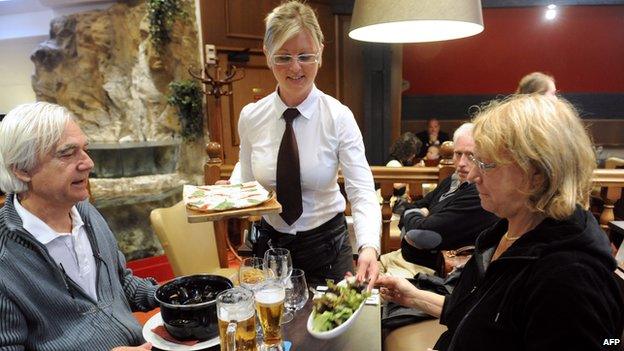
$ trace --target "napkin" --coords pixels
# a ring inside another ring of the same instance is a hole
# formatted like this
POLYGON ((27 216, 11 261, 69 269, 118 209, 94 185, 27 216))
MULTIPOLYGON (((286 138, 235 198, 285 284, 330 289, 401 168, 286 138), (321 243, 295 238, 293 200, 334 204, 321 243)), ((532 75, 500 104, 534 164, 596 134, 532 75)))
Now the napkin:
POLYGON ((167 331, 163 325, 161 325, 156 327, 151 330, 153 333, 166 340, 167 341, 182 345, 188 346, 192 346, 198 343, 200 341, 196 340, 179 340, 174 337, 167 331))

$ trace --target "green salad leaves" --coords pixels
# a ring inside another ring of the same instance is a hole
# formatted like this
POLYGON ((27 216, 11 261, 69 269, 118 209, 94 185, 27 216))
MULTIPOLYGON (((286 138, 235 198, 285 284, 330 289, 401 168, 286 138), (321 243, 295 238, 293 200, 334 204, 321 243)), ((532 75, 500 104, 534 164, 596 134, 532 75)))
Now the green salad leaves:
POLYGON ((350 318, 366 298, 370 296, 370 292, 365 291, 366 285, 357 283, 354 276, 346 279, 346 284, 335 285, 331 279, 327 281, 328 291, 320 297, 313 300, 313 330, 320 332, 328 331, 333 329, 340 325, 350 318))

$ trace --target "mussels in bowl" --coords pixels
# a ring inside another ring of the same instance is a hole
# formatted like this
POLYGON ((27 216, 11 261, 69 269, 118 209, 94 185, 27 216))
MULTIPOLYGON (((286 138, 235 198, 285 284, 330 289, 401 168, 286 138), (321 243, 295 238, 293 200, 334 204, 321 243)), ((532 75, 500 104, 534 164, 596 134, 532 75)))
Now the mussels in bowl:
POLYGON ((206 340, 218 336, 218 322, 216 308, 216 296, 221 292, 233 287, 233 283, 225 277, 214 275, 192 275, 177 278, 159 287, 155 294, 155 298, 159 302, 165 329, 174 337, 180 340, 206 340))

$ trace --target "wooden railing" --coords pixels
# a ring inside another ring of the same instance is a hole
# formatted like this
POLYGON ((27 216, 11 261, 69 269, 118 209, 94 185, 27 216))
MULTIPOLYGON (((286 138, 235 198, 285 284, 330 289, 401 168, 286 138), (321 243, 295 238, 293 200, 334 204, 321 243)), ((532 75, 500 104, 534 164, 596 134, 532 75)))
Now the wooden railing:
MULTIPOLYGON (((390 225, 392 214, 390 202, 393 192, 393 184, 398 183, 404 183, 408 184, 410 195, 417 198, 422 195, 422 183, 437 183, 450 175, 455 170, 449 162, 441 161, 441 167, 408 167, 396 168, 380 166, 371 166, 375 183, 380 187, 383 201, 381 205, 382 221, 381 247, 383 254, 397 248, 398 243, 393 241, 390 235, 390 225)), ((600 211, 599 221, 602 228, 608 233, 608 222, 614 220, 614 204, 620 199, 624 185, 624 169, 595 169, 593 179, 593 184, 601 188, 600 196, 605 203, 600 211)), ((215 163, 211 165, 207 162, 206 175, 212 174, 214 178, 208 179, 207 184, 214 183, 215 179, 228 179, 234 166, 215 163)), ((339 182, 344 182, 341 174, 339 174, 339 182)))

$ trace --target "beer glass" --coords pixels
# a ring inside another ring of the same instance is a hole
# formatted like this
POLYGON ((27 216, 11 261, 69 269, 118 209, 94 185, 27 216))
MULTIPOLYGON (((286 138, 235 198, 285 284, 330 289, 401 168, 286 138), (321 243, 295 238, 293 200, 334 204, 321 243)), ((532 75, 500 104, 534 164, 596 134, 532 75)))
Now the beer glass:
POLYGON ((283 284, 279 281, 275 280, 268 280, 256 289, 255 294, 255 300, 257 313, 262 327, 264 337, 263 342, 260 348, 261 351, 282 351, 282 337, 280 320, 284 309, 285 291, 283 284))
POLYGON ((220 339, 221 351, 256 351, 256 332, 254 302, 253 294, 250 290, 240 287, 236 287, 224 291, 219 294, 216 299, 216 304, 220 339))
MULTIPOLYGON (((290 283, 289 279, 292 273, 293 269, 292 259, 289 250, 284 248, 271 248, 265 252, 264 261, 265 268, 268 272, 272 273, 275 278, 281 282, 284 286, 288 286, 290 283)), ((286 310, 281 321, 284 324, 293 320, 293 314, 286 310)))

